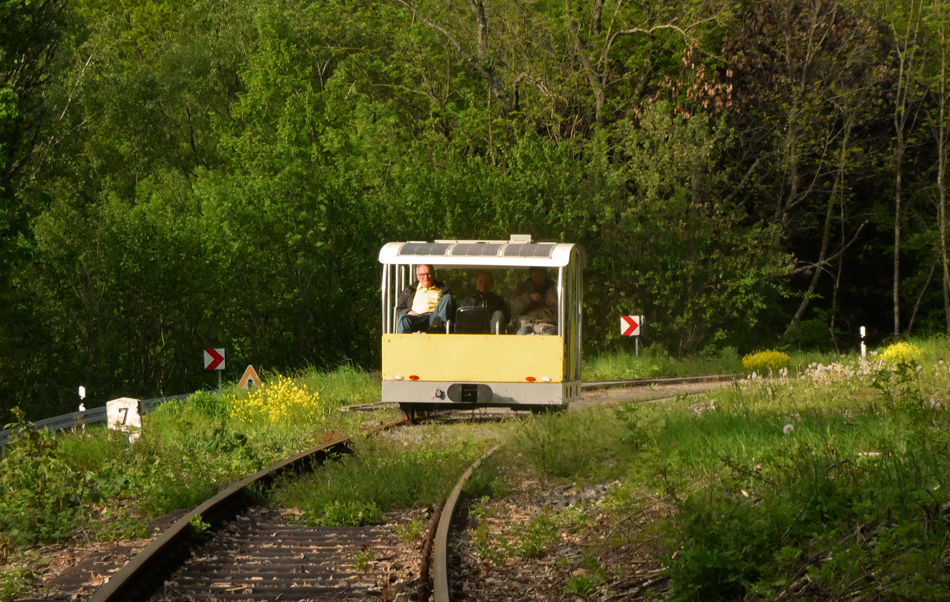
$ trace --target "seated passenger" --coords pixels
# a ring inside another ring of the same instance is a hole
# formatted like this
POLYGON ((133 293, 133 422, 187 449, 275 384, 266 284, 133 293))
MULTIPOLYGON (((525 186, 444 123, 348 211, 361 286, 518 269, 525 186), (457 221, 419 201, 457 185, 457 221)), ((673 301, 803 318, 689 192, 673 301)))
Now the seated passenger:
POLYGON ((401 334, 427 331, 442 332, 443 325, 455 312, 455 304, 449 288, 436 280, 433 267, 429 265, 419 265, 416 270, 417 280, 401 291, 397 301, 397 333, 401 334))
POLYGON ((517 316, 516 322, 518 327, 517 334, 537 334, 548 335, 557 333, 556 322, 556 284, 547 277, 545 268, 533 267, 529 269, 530 278, 516 288, 510 302, 512 314, 517 316))
POLYGON ((510 314, 507 303, 502 297, 491 290, 494 282, 493 275, 486 270, 478 274, 476 281, 476 291, 463 300, 460 307, 484 307, 490 315, 490 333, 504 332, 510 320, 510 314))

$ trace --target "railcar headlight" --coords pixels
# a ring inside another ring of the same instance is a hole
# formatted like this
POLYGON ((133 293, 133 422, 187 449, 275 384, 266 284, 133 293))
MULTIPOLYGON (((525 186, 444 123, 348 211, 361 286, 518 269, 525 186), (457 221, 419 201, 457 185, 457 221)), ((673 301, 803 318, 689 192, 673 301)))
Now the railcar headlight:
POLYGON ((551 382, 551 378, 546 376, 544 376, 539 379, 543 382, 548 383, 546 382, 551 382))
POLYGON ((398 374, 393 376, 394 380, 401 381, 404 377, 400 374, 398 374))

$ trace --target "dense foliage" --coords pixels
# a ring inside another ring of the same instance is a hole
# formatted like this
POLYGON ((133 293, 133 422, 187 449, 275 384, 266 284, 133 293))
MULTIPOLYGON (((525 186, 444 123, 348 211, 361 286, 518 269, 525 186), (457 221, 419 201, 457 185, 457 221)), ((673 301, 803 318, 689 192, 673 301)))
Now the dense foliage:
POLYGON ((950 10, 942 1, 699 0, 629 4, 596 0, 559 3, 309 0, 173 0, 140 4, 101 0, 0 0, 0 420, 17 404, 34 420, 74 407, 76 386, 85 385, 91 406, 117 396, 183 392, 214 384, 200 364, 201 348, 227 347, 233 364, 285 369, 352 362, 370 369, 378 365, 378 249, 386 240, 508 237, 512 232, 581 243, 588 253, 585 336, 589 350, 619 349, 618 313, 645 314, 648 340, 675 355, 732 347, 742 354, 763 347, 851 345, 861 324, 876 338, 920 330, 945 331, 950 313, 945 224, 950 10))

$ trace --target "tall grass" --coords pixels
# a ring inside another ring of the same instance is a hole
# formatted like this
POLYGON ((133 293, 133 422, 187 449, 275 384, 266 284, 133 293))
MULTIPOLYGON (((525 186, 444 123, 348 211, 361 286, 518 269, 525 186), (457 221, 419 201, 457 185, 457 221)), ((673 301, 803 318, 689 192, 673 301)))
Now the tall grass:
POLYGON ((371 523, 379 519, 382 512, 399 507, 423 507, 436 504, 447 497, 460 475, 484 450, 485 444, 456 436, 445 438, 432 433, 442 429, 430 427, 417 442, 395 441, 384 438, 366 438, 356 440, 354 453, 330 461, 312 475, 284 483, 275 490, 272 499, 276 505, 301 509, 305 520, 312 524, 334 524, 355 525, 371 523))
POLYGON ((10 444, 8 458, 0 464, 0 544, 16 548, 67 539, 80 525, 86 534, 105 539, 143 534, 149 519, 176 509, 193 507, 230 483, 281 459, 342 433, 357 433, 363 416, 336 411, 342 405, 378 401, 378 384, 372 375, 346 367, 327 373, 312 369, 286 377, 268 373, 262 390, 243 391, 231 383, 220 392, 202 391, 185 400, 169 402, 143 417, 141 435, 131 444, 125 435, 93 425, 72 434, 54 435, 27 430, 10 444))
POLYGON ((641 348, 638 356, 634 351, 608 354, 588 359, 584 364, 582 371, 584 380, 607 380, 694 375, 701 374, 731 374, 743 372, 741 358, 733 348, 727 348, 696 356, 684 358, 677 358, 671 356, 659 345, 641 348))
POLYGON ((651 527, 671 585, 665 596, 671 600, 770 600, 793 596, 811 599, 845 600, 864 595, 869 599, 950 599, 950 517, 950 409, 945 398, 950 382, 950 346, 944 339, 912 341, 912 352, 877 349, 866 359, 799 356, 789 377, 747 380, 709 394, 710 404, 695 405, 696 399, 680 399, 663 404, 622 406, 612 411, 598 411, 596 421, 576 421, 577 433, 562 416, 541 417, 513 435, 510 444, 521 467, 556 478, 574 480, 595 477, 609 458, 622 465, 624 486, 613 491, 614 511, 635 514, 644 493, 663 498, 675 510, 651 527), (578 460, 577 447, 583 432, 589 436, 591 461, 578 460))

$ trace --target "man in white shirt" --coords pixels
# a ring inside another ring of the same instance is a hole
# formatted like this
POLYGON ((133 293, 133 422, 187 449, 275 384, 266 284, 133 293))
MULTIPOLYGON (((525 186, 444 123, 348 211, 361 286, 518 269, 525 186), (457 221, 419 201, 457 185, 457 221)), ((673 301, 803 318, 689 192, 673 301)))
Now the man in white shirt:
POLYGON ((435 279, 434 267, 423 264, 416 267, 417 280, 407 287, 401 292, 397 301, 397 333, 402 334, 423 331, 442 332, 442 325, 452 318, 455 312, 455 304, 450 289, 435 279))

